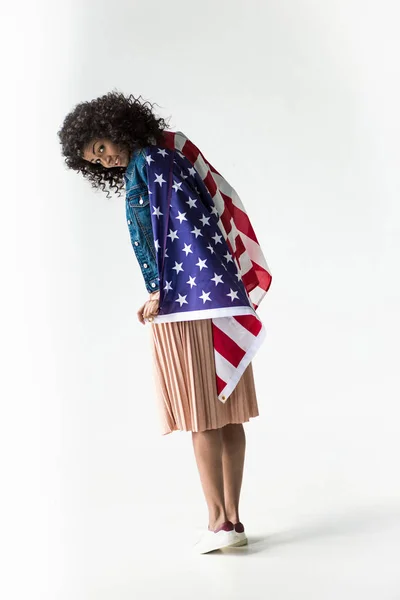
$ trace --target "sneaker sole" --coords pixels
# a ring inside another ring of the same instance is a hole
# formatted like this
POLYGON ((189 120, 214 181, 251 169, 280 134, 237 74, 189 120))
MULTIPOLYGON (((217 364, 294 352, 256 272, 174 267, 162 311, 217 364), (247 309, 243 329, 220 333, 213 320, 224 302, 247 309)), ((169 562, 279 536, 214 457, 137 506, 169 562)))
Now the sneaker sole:
MULTIPOLYGON (((234 540, 228 541, 230 540, 226 540, 226 543, 221 543, 221 544, 202 549, 202 550, 198 549, 195 547, 194 549, 196 553, 201 554, 205 554, 226 548, 232 547, 233 546, 242 545, 243 543, 242 541, 238 542, 234 540)), ((247 539, 246 542, 247 544, 247 539)))
POLYGON ((231 545, 231 546, 235 547, 239 547, 243 546, 248 545, 248 541, 247 537, 243 539, 238 541, 231 545))

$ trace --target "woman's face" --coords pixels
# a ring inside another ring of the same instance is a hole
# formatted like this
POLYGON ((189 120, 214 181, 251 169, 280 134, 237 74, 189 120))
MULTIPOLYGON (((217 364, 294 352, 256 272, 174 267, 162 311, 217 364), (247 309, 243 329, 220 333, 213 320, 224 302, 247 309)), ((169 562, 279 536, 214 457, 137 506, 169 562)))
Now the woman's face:
POLYGON ((127 150, 121 146, 116 144, 105 138, 95 138, 84 148, 83 157, 87 161, 100 164, 105 168, 120 167, 126 167, 129 163, 129 154, 127 150))

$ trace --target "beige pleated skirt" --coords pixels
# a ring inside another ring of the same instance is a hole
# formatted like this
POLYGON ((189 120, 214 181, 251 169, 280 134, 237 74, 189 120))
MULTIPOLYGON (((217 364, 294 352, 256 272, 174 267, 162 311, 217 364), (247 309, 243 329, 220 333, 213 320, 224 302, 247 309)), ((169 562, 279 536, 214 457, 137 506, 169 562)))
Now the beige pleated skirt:
POLYGON ((237 424, 246 422, 259 415, 252 365, 249 364, 234 390, 225 403, 218 400, 217 394, 211 319, 151 324, 151 332, 154 383, 161 423, 162 435, 176 430, 197 432, 220 428, 228 424, 237 424))

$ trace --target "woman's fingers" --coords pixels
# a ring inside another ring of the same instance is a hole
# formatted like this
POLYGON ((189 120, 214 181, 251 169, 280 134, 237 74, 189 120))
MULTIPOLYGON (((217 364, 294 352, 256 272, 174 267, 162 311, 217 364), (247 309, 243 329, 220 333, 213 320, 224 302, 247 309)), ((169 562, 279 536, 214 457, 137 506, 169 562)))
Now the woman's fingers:
POLYGON ((146 305, 146 303, 144 303, 139 309, 137 312, 137 316, 140 323, 145 324, 144 318, 143 315, 144 309, 146 305))
POLYGON ((143 324, 145 324, 145 320, 152 316, 156 316, 158 312, 159 307, 159 303, 158 299, 149 300, 142 305, 137 312, 138 320, 143 324))
POLYGON ((144 318, 147 318, 151 316, 155 316, 157 314, 158 310, 158 301, 154 300, 150 300, 145 304, 144 311, 144 318))

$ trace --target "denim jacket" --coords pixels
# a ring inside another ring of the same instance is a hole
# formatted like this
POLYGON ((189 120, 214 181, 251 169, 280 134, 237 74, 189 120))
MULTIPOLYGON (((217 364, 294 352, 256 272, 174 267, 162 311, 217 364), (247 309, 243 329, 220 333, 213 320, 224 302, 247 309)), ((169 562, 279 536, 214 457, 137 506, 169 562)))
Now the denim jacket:
POLYGON ((146 165, 146 155, 145 148, 134 152, 124 174, 126 191, 126 215, 132 246, 139 264, 144 280, 146 288, 149 293, 159 290, 159 281, 151 219, 148 189, 146 165))

